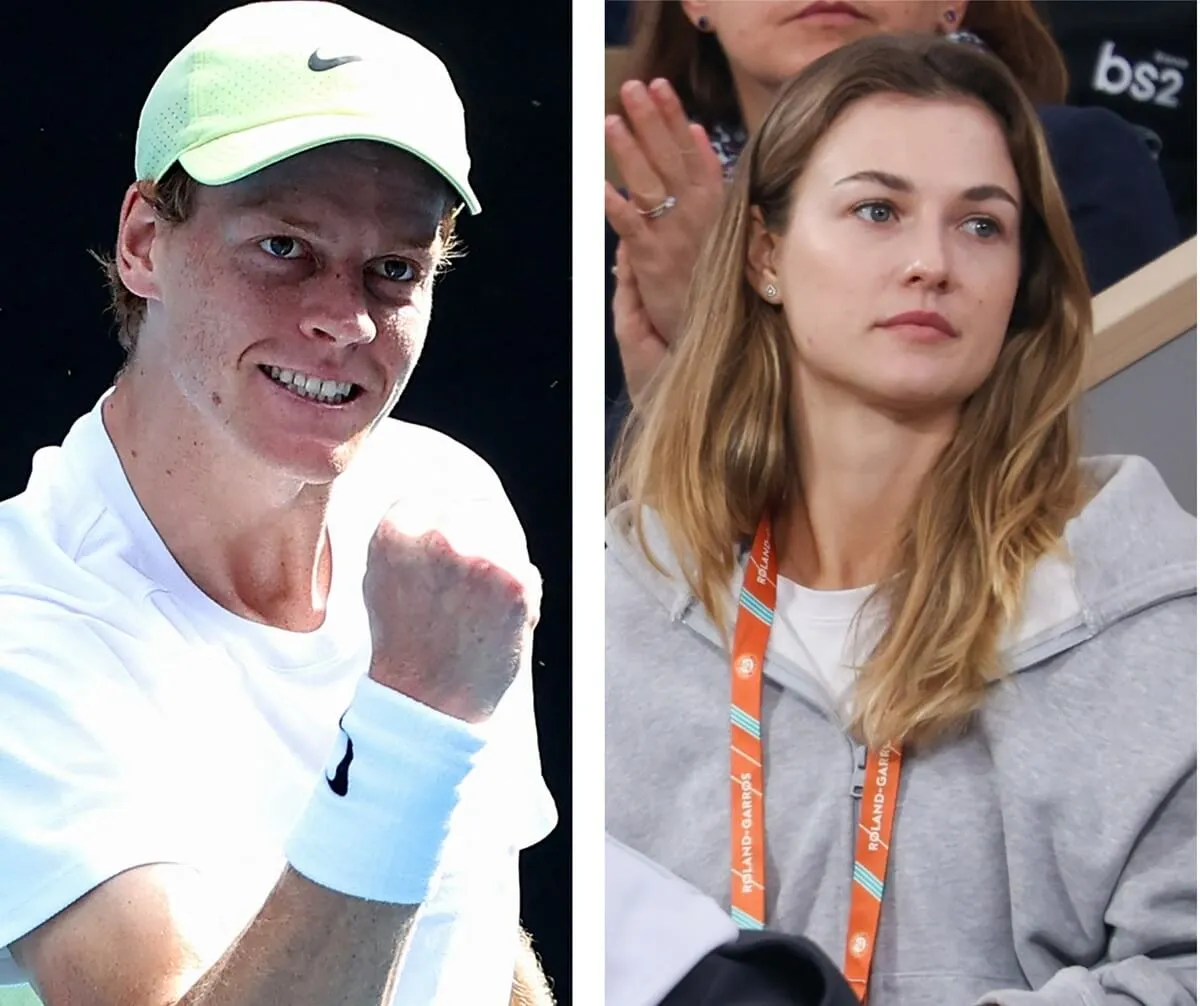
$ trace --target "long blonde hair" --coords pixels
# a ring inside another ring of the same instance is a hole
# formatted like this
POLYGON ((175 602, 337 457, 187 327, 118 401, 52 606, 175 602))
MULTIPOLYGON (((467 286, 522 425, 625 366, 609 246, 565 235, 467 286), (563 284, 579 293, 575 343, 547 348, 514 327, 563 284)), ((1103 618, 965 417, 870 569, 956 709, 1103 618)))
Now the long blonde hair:
POLYGON ((764 515, 778 514, 802 498, 791 413, 793 344, 782 313, 752 291, 745 274, 753 208, 759 207, 770 232, 785 230, 794 186, 815 146, 849 105, 871 94, 890 93, 923 99, 970 98, 991 109, 1002 127, 1022 190, 1021 273, 1008 333, 992 373, 964 405, 956 434, 925 479, 907 515, 879 594, 889 613, 887 628, 859 674, 852 730, 870 744, 920 742, 965 725, 1000 672, 997 649, 1004 626, 1019 613, 1025 576, 1036 561, 1059 545, 1065 525, 1087 494, 1079 468, 1076 409, 1091 326, 1090 296, 1078 248, 1033 107, 1010 72, 996 58, 963 45, 936 39, 878 36, 853 43, 822 57, 786 86, 742 155, 722 212, 697 264, 678 346, 633 414, 617 451, 609 502, 631 501, 635 538, 652 563, 663 569, 646 542, 642 508, 654 509, 690 589, 728 639, 737 551, 764 515))

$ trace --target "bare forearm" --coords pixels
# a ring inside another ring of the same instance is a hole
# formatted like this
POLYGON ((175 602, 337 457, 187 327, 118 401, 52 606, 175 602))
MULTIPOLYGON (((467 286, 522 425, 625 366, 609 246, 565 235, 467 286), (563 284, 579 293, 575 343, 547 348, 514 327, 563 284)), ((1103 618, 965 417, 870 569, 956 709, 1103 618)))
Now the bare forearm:
POLYGON ((528 935, 522 929, 519 933, 518 947, 510 1006, 553 1006, 554 1000, 528 935))
POLYGON ((330 1003, 380 1004, 388 1002, 418 906, 385 904, 353 898, 317 885, 288 868, 257 917, 216 964, 192 988, 177 1006, 311 1006, 326 1006, 330 1003))

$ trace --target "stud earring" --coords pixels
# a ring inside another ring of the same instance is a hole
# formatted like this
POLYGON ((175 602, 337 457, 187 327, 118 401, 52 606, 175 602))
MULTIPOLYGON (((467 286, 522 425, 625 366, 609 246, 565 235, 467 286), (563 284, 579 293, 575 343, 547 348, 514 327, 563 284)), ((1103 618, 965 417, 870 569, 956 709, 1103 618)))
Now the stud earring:
POLYGON ((708 17, 704 15, 700 15, 697 21, 697 27, 699 31, 704 32, 710 31, 710 21, 708 17))
POLYGON ((944 15, 944 18, 947 22, 952 23, 956 20, 956 12, 952 10, 947 10, 944 15))
POLYGON ((779 296, 779 291, 775 284, 769 282, 764 289, 764 293, 767 299, 773 301, 779 296))

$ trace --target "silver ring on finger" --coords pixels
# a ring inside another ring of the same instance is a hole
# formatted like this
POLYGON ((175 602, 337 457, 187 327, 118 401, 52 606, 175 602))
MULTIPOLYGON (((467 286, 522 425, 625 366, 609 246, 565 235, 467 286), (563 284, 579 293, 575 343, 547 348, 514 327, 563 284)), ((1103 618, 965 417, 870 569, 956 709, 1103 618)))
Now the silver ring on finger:
POLYGON ((639 214, 649 219, 656 219, 662 216, 677 204, 677 198, 668 194, 660 203, 648 210, 636 209, 639 214))

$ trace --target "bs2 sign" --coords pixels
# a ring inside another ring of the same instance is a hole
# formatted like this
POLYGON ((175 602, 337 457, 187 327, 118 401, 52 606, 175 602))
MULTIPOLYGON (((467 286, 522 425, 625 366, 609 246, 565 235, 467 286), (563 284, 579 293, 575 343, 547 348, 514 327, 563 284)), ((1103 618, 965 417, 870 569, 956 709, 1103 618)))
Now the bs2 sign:
POLYGON ((1105 41, 1099 53, 1092 84, 1095 90, 1114 96, 1126 94, 1134 100, 1141 102, 1153 101, 1155 105, 1173 109, 1179 106, 1178 94, 1184 83, 1183 71, 1175 66, 1159 66, 1149 62, 1141 61, 1133 63, 1116 53, 1114 41, 1105 41))

